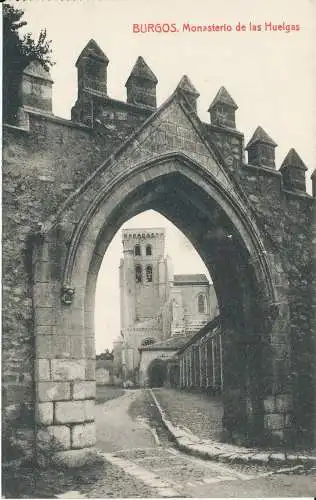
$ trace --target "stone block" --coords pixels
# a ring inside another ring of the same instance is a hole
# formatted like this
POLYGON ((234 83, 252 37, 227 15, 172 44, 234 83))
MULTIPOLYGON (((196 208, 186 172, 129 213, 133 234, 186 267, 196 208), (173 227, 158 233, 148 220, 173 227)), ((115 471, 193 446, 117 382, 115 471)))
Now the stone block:
POLYGON ((56 323, 55 311, 54 308, 50 307, 36 307, 35 312, 35 322, 36 326, 40 326, 55 325, 56 323))
POLYGON ((285 394, 281 395, 277 395, 275 399, 276 401, 276 410, 279 412, 284 412, 290 408, 290 399, 289 395, 285 394))
POLYGON ((49 245, 47 242, 43 242, 43 244, 39 247, 38 247, 34 253, 35 253, 35 257, 34 261, 37 263, 38 262, 49 262, 49 245))
POLYGON ((46 403, 38 403, 36 409, 36 423, 44 425, 48 425, 53 423, 53 403, 49 402, 44 402, 46 403))
POLYGON ((94 359, 95 357, 95 341, 94 337, 87 337, 89 338, 85 338, 85 357, 87 358, 94 359))
POLYGON ((50 280, 50 270, 49 263, 47 262, 37 261, 35 265, 35 269, 34 273, 35 279, 35 283, 41 282, 42 283, 48 283, 50 280))
POLYGON ((88 360, 86 361, 85 374, 85 379, 95 381, 96 377, 95 372, 95 360, 88 360))
POLYGON ((269 396, 264 399, 264 408, 266 413, 272 413, 274 410, 275 412, 275 397, 273 396, 269 396))
POLYGON ((96 439, 96 428, 95 423, 88 423, 76 425, 72 427, 72 448, 82 448, 95 445, 96 439))
POLYGON ((284 423, 284 419, 282 414, 276 413, 273 413, 265 415, 264 420, 265 418, 265 427, 270 430, 272 431, 279 430, 283 429, 284 423))
POLYGON ((73 387, 73 399, 78 399, 78 400, 82 399, 95 398, 96 392, 96 386, 95 382, 91 381, 88 381, 84 382, 74 382, 73 387))
POLYGON ((69 349, 69 345, 67 337, 59 335, 37 335, 36 340, 36 354, 38 358, 66 358, 70 356, 69 349))
POLYGON ((84 338, 83 336, 73 335, 75 336, 68 337, 69 345, 69 356, 72 358, 79 359, 83 359, 85 356, 85 345, 84 338))
POLYGON ((85 400, 84 403, 84 408, 85 420, 94 420, 95 418, 95 401, 93 400, 85 400))
POLYGON ((39 382, 40 381, 50 380, 50 361, 47 359, 37 359, 36 362, 36 378, 39 382))
POLYGON ((78 380, 85 380, 85 359, 79 360, 56 359, 52 359, 51 364, 52 375, 52 379, 57 381, 78 380))
POLYGON ((48 308, 53 306, 52 301, 54 300, 52 296, 52 288, 51 283, 45 283, 38 282, 40 283, 35 283, 33 287, 33 292, 35 303, 36 305, 40 305, 41 307, 48 308))
POLYGON ((39 401, 51 401, 70 400, 70 382, 39 382, 37 385, 37 393, 39 401))
POLYGON ((65 402, 55 402, 55 421, 60 424, 67 423, 72 423, 83 422, 87 420, 86 415, 86 410, 85 401, 69 401, 65 402))
POLYGON ((36 337, 39 336, 52 335, 56 335, 57 331, 57 330, 56 326, 48 325, 44 326, 37 326, 35 330, 35 333, 36 337))
POLYGON ((70 449, 70 428, 66 426, 62 425, 54 425, 38 430, 37 435, 37 442, 41 450, 51 453, 56 452, 60 450, 70 449))

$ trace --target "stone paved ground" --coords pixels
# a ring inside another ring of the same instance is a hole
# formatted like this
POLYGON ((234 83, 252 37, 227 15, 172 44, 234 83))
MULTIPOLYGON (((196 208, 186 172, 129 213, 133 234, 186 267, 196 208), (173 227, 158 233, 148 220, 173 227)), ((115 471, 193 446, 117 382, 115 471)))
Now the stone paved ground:
POLYGON ((166 417, 175 425, 186 429, 202 439, 210 439, 219 440, 223 428, 222 425, 223 407, 220 398, 212 397, 202 393, 188 392, 170 389, 154 389, 155 394, 162 407, 166 413, 166 417))
POLYGON ((124 394, 125 390, 119 387, 102 385, 97 384, 96 387, 96 404, 102 404, 112 399, 116 399, 124 394))
POLYGON ((149 427, 140 419, 133 419, 129 414, 129 409, 132 404, 140 395, 141 391, 126 390, 124 394, 118 398, 109 400, 104 404, 96 405, 95 412, 97 432, 97 447, 102 451, 107 452, 111 452, 129 448, 146 448, 156 446, 155 439, 149 427))
POLYGON ((51 469, 46 471, 44 470, 26 467, 2 479, 2 494, 7 498, 70 498, 69 492, 75 492, 72 498, 119 498, 138 497, 142 498, 155 496, 153 489, 147 486, 141 481, 124 472, 121 468, 107 462, 83 468, 63 470, 51 469))
MULTIPOLYGON (((257 465, 248 466, 215 462, 194 457, 174 448, 169 440, 165 427, 149 390, 124 391, 123 396, 109 400, 103 404, 97 405, 96 414, 99 455, 106 461, 101 463, 79 469, 64 471, 51 470, 47 471, 25 471, 24 484, 15 477, 10 485, 14 487, 5 497, 12 498, 135 498, 143 497, 150 498, 181 497, 199 498, 204 497, 242 497, 313 496, 316 489, 316 480, 311 476, 298 475, 296 468, 292 476, 280 471, 271 471, 267 468, 257 465), (26 480, 34 483, 27 486, 26 480)), ((207 407, 200 398, 200 412, 207 407)), ((184 404, 181 411, 185 412, 184 404)))
MULTIPOLYGON (((127 473, 120 467, 107 461, 83 468, 62 470, 54 469, 43 470, 33 467, 25 467, 7 470, 2 476, 2 494, 7 498, 136 498, 147 498, 156 496, 156 489, 152 488, 136 477, 127 473)), ((97 431, 99 439, 99 447, 105 451, 113 451, 121 448, 125 445, 150 447, 155 446, 155 441, 151 432, 140 422, 134 421, 126 415, 128 409, 135 397, 132 391, 102 387, 97 390, 98 403, 96 407, 97 421, 97 431), (112 419, 113 411, 115 414, 112 419)))

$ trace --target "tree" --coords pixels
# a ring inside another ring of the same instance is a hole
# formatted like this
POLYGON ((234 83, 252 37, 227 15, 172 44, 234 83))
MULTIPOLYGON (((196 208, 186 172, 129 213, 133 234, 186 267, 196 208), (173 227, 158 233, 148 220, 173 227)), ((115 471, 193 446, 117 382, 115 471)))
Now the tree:
POLYGON ((111 352, 107 347, 103 353, 96 355, 96 359, 105 360, 109 360, 113 361, 113 349, 111 352))
POLYGON ((3 4, 3 102, 4 116, 7 117, 14 114, 14 109, 18 108, 18 94, 16 82, 18 76, 31 61, 37 60, 43 65, 44 69, 48 71, 50 67, 55 65, 51 58, 51 41, 47 39, 47 34, 45 29, 41 30, 37 42, 33 39, 31 33, 27 33, 21 37, 19 33, 20 28, 26 26, 27 22, 23 20, 24 12, 8 4, 3 4))

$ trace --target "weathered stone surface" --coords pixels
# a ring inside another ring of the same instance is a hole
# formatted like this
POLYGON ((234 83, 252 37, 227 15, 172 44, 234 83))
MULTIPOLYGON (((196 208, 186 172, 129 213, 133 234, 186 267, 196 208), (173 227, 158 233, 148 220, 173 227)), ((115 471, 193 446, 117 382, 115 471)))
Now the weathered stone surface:
POLYGON ((51 376, 50 375, 50 360, 46 359, 37 359, 36 362, 36 377, 38 381, 50 380, 51 376))
POLYGON ((65 358, 69 356, 69 348, 68 337, 59 335, 37 335, 36 340, 36 354, 38 358, 57 358, 55 357, 65 358))
POLYGON ((51 363, 52 377, 53 380, 65 380, 63 381, 72 380, 85 380, 85 360, 79 360, 73 361, 75 360, 56 359, 52 359, 51 363))
POLYGON ((271 413, 275 411, 276 407, 275 406, 275 398, 274 396, 270 396, 264 399, 264 406, 265 410, 267 413, 271 413))
POLYGON ((84 401, 70 401, 68 402, 57 402, 55 405, 55 418, 57 423, 62 423, 83 422, 86 420, 85 415, 85 408, 84 401))
POLYGON ((37 385, 37 392, 39 401, 51 401, 70 400, 70 382, 39 382, 37 385))
POLYGON ((93 337, 89 337, 85 339, 85 354, 87 358, 95 359, 95 340, 93 337))
POLYGON ((88 421, 94 420, 95 413, 94 412, 94 401, 90 400, 81 401, 55 402, 55 418, 57 423, 72 423, 88 421))
POLYGON ((73 387, 73 399, 82 399, 95 398, 96 390, 96 386, 95 382, 94 382, 88 381, 90 382, 74 382, 73 387))
POLYGON ((59 450, 64 449, 70 449, 70 428, 66 426, 60 425, 52 425, 39 430, 37 433, 37 440, 42 448, 46 450, 49 454, 55 453, 59 450))
POLYGON ((52 424, 53 422, 53 403, 49 402, 44 402, 46 403, 37 403, 36 410, 36 422, 40 424, 47 425, 52 424))
POLYGON ((56 335, 57 331, 57 330, 56 326, 51 325, 48 325, 44 326, 37 326, 36 329, 36 335, 38 336, 42 336, 49 335, 47 336, 56 335))
POLYGON ((291 401, 289 395, 285 394, 279 394, 281 395, 277 395, 275 399, 276 401, 276 411, 279 412, 283 412, 289 410, 291 406, 291 401))
POLYGON ((90 380, 94 381, 96 377, 95 376, 95 360, 87 360, 86 362, 86 366, 85 371, 86 377, 85 375, 86 380, 90 380))
POLYGON ((36 352, 38 358, 58 358, 62 359, 69 358, 81 360, 85 357, 85 340, 82 336, 74 335, 63 335, 57 334, 57 328, 50 326, 37 327, 36 344, 36 352))
POLYGON ((88 424, 76 425, 72 427, 72 448, 82 448, 95 445, 96 439, 96 432, 95 423, 86 423, 88 424))
POLYGON ((41 308, 37 308, 36 312, 35 321, 36 325, 41 326, 45 326, 54 325, 56 324, 56 320, 54 311, 52 307, 39 307, 41 308))
POLYGON ((282 414, 278 413, 272 413, 270 414, 266 414, 265 417, 265 422, 266 428, 273 431, 280 430, 284 427, 284 418, 282 414))
POLYGON ((75 335, 77 336, 70 336, 68 340, 69 342, 69 356, 72 358, 79 359, 83 359, 85 356, 85 347, 84 338, 81 336, 75 335))
POLYGON ((38 282, 34 284, 34 286, 33 293, 34 299, 37 303, 40 300, 42 307, 46 307, 48 308, 53 306, 54 302, 51 291, 51 283, 45 283, 47 282, 42 283, 38 282))
POLYGON ((95 416, 95 404, 94 400, 86 400, 85 399, 84 404, 85 420, 94 420, 95 416))

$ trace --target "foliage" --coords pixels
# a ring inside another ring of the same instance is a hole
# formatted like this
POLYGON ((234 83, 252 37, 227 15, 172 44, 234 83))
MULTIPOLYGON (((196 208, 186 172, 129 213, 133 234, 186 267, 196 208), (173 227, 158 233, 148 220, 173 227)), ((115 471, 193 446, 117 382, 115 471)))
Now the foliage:
POLYGON ((34 420, 33 408, 23 402, 19 404, 10 406, 2 409, 2 458, 3 462, 7 462, 25 460, 30 456, 31 452, 28 441, 25 440, 24 433, 32 429, 34 420))
POLYGON ((106 349, 103 353, 96 355, 96 360, 113 360, 113 351, 111 351, 108 349, 106 349))
POLYGON ((54 63, 51 58, 51 41, 47 39, 46 29, 42 29, 36 42, 33 38, 30 32, 21 37, 18 31, 28 23, 22 19, 25 12, 5 3, 3 6, 3 114, 5 121, 15 123, 17 118, 17 111, 20 104, 19 89, 19 76, 29 63, 33 61, 39 61, 47 72, 54 63))
POLYGON ((38 60, 47 71, 54 64, 51 58, 51 41, 47 39, 46 29, 41 30, 37 41, 33 40, 31 33, 27 33, 21 39, 19 32, 20 28, 24 27, 28 23, 22 19, 24 12, 8 4, 3 4, 3 52, 4 70, 13 67, 22 71, 31 60, 38 60))

